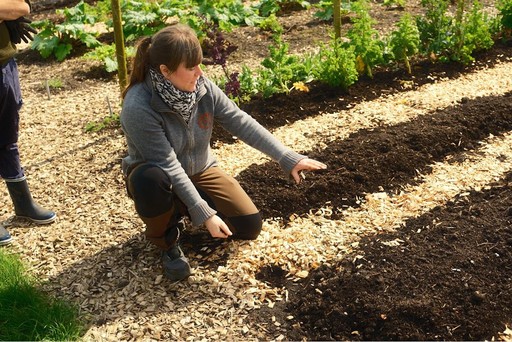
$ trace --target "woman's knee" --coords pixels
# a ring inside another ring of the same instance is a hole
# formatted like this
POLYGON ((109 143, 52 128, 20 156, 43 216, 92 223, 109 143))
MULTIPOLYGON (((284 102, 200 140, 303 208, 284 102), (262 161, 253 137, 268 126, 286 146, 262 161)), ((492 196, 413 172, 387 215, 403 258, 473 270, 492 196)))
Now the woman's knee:
POLYGON ((133 169, 129 174, 127 180, 128 189, 132 196, 138 196, 142 194, 153 194, 167 187, 170 191, 170 182, 162 169, 156 165, 146 164, 140 164, 133 169))
POLYGON ((259 212, 258 213, 247 215, 235 217, 230 217, 229 221, 234 231, 233 238, 243 240, 253 240, 257 238, 261 232, 262 228, 262 218, 259 212))
POLYGON ((140 215, 147 217, 151 217, 159 215, 173 207, 173 196, 170 181, 167 176, 161 168, 157 166, 149 164, 141 164, 133 169, 129 174, 127 180, 128 193, 135 203, 137 211, 140 215))

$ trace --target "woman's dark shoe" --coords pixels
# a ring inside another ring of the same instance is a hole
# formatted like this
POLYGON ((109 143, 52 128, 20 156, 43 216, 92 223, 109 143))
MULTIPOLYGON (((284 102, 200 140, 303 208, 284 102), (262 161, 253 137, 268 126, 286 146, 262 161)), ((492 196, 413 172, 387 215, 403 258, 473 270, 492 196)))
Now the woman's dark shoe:
POLYGON ((192 274, 190 265, 187 258, 184 255, 180 247, 176 244, 167 251, 163 252, 162 258, 164 270, 166 277, 173 281, 179 281, 184 279, 188 277, 192 274))

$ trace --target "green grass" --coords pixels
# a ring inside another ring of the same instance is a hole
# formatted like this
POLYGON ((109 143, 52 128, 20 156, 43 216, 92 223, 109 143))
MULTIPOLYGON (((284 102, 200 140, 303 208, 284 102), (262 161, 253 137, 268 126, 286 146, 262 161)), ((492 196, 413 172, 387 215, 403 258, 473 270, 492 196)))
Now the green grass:
POLYGON ((37 281, 28 274, 18 256, 9 254, 0 248, 0 341, 38 341, 42 340, 61 341, 76 341, 84 334, 85 326, 80 320, 78 307, 44 293, 38 286, 37 281))

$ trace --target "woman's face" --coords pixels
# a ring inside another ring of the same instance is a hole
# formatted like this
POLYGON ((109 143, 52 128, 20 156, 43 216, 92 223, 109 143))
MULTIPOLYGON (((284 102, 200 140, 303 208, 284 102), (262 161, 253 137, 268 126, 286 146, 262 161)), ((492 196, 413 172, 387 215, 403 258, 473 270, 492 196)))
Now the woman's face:
POLYGON ((195 92, 196 88, 197 81, 203 73, 199 65, 189 68, 186 67, 184 63, 181 63, 178 68, 174 72, 170 72, 168 68, 164 65, 160 65, 160 70, 166 79, 170 81, 174 86, 180 90, 188 92, 195 92))

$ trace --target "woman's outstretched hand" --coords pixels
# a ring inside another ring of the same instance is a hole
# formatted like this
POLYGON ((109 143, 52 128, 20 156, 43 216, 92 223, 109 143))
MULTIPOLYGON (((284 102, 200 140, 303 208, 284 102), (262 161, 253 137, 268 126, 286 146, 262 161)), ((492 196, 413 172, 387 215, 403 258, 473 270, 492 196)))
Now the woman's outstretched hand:
POLYGON ((213 216, 206 220, 204 224, 210 233, 212 237, 225 238, 226 238, 232 235, 232 233, 226 224, 221 218, 216 215, 213 215, 213 216))
POLYGON ((308 158, 304 158, 299 161, 294 167, 291 172, 291 175, 297 184, 299 184, 301 180, 301 174, 300 176, 301 171, 305 170, 306 171, 313 171, 317 170, 326 169, 327 167, 326 165, 320 162, 313 159, 308 158))

